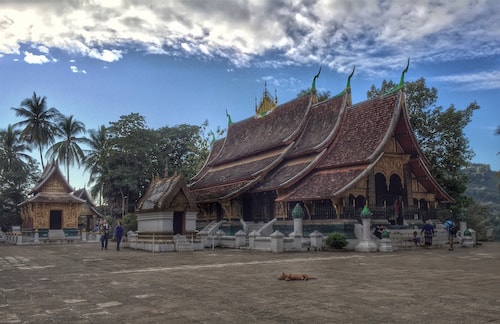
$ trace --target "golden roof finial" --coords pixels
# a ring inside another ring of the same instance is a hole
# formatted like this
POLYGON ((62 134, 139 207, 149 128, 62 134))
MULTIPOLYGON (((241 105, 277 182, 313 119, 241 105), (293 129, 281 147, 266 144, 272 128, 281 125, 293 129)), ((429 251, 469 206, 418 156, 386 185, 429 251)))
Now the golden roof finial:
POLYGON ((276 88, 275 91, 275 98, 272 97, 269 93, 267 89, 267 81, 265 81, 264 91, 263 92, 263 96, 258 107, 256 102, 256 116, 258 117, 262 117, 266 115, 272 111, 273 109, 277 107, 277 99, 276 88))

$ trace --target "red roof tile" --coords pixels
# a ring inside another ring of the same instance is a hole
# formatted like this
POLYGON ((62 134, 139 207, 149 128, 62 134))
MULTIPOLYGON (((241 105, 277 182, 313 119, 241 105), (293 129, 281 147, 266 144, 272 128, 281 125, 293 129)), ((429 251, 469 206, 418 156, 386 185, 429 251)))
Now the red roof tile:
POLYGON ((341 127, 330 149, 328 156, 319 164, 318 168, 329 168, 337 166, 350 165, 368 162, 377 148, 381 148, 384 139, 391 131, 391 124, 393 120, 395 111, 399 106, 398 96, 401 92, 397 92, 392 95, 373 99, 365 101, 347 108, 341 127))
POLYGON ((318 200, 321 199, 331 199, 336 192, 340 191, 361 174, 368 167, 364 165, 350 168, 337 169, 314 172, 298 184, 293 191, 288 194, 278 198, 277 200, 282 201, 318 200))

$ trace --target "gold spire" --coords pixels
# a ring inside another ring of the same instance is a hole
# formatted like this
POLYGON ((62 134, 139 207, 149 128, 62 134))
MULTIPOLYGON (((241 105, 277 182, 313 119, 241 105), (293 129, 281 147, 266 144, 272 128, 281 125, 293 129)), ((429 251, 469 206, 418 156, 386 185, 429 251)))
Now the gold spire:
POLYGON ((278 103, 276 92, 276 88, 275 91, 275 97, 273 98, 269 93, 267 89, 267 80, 265 83, 265 90, 264 88, 263 96, 258 107, 256 103, 256 117, 262 117, 266 115, 276 108, 278 104, 278 103))

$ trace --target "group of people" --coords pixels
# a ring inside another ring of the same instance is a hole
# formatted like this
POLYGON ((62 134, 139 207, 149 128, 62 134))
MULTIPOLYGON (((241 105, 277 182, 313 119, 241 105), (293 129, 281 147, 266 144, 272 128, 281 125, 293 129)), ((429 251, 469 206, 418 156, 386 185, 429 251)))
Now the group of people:
MULTIPOLYGON (((424 225, 420 233, 420 235, 424 234, 424 244, 426 248, 430 248, 432 245, 432 241, 435 233, 433 224, 429 219, 424 225)), ((456 226, 454 222, 449 218, 443 225, 447 232, 448 239, 449 245, 449 250, 452 251, 454 246, 454 238, 456 234, 456 226)), ((416 246, 421 244, 421 240, 416 230, 413 233, 413 240, 416 246)))
MULTIPOLYGON (((101 235, 100 242, 101 240, 101 250, 107 250, 108 246, 108 242, 110 237, 110 231, 111 227, 106 220, 103 220, 98 226, 98 230, 101 235)), ((116 250, 120 252, 120 246, 124 233, 124 229, 120 221, 117 221, 115 228, 114 226, 114 231, 113 236, 116 242, 116 250)))

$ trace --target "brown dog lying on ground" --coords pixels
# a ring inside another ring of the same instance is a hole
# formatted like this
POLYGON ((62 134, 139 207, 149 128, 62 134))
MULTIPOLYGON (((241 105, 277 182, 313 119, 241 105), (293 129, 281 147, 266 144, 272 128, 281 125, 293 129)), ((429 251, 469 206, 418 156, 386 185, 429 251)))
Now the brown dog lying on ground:
POLYGON ((293 280, 304 280, 317 279, 312 277, 311 278, 308 274, 302 273, 295 273, 285 274, 284 272, 280 275, 279 280, 284 280, 288 281, 293 280))

